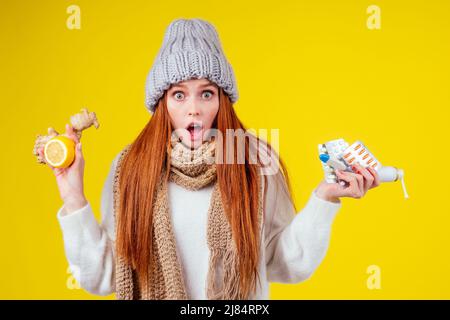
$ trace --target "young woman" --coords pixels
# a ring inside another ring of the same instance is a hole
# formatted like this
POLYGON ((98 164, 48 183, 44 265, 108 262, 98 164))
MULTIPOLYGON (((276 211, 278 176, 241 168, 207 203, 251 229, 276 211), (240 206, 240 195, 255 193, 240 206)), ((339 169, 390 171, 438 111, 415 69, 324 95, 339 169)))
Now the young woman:
POLYGON ((76 278, 84 289, 95 294, 104 295, 115 293, 118 299, 269 299, 269 282, 297 283, 310 277, 326 255, 333 219, 341 206, 340 197, 361 198, 369 189, 379 185, 377 172, 357 166, 353 172, 338 173, 338 177, 348 183, 346 187, 321 181, 299 215, 293 204, 287 171, 282 161, 273 173, 264 172, 267 157, 258 153, 257 161, 252 161, 252 155, 261 143, 273 160, 274 149, 252 134, 233 145, 236 137, 227 133, 246 131, 232 107, 238 96, 233 70, 225 57, 215 27, 202 19, 176 19, 167 28, 162 47, 147 78, 146 91, 146 105, 152 116, 138 137, 114 158, 103 189, 101 205, 102 221, 98 224, 83 189, 83 173, 85 164, 80 144, 71 127, 66 125, 66 134, 77 142, 76 159, 68 169, 53 169, 64 205, 59 209, 57 215, 63 234, 66 255, 76 278))

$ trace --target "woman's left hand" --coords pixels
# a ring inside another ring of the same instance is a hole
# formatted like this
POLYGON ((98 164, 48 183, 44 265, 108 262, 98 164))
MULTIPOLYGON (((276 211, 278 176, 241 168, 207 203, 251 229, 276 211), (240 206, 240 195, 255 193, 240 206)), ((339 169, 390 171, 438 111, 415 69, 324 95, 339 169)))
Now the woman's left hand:
POLYGON ((337 203, 340 203, 339 197, 349 197, 359 199, 364 196, 369 189, 379 186, 380 183, 378 174, 373 168, 369 167, 365 168, 358 164, 352 166, 353 172, 335 170, 338 179, 348 182, 344 187, 338 183, 327 183, 324 179, 315 190, 317 196, 325 200, 337 203))

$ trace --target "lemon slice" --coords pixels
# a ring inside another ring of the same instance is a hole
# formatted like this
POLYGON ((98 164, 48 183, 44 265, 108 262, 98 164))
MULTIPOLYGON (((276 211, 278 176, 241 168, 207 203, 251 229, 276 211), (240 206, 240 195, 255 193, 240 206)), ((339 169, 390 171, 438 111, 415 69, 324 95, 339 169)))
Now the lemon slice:
POLYGON ((44 150, 44 154, 46 162, 52 166, 56 168, 65 168, 71 165, 75 157, 75 142, 71 139, 65 136, 59 135, 49 140, 45 145, 44 150))

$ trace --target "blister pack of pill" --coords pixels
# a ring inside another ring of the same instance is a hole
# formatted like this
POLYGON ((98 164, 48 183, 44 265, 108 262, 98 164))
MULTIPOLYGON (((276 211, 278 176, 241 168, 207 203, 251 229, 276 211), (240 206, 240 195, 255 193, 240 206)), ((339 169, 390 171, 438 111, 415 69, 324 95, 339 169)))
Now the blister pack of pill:
POLYGON ((318 144, 319 158, 322 164, 326 183, 336 183, 336 182, 345 187, 349 185, 349 183, 342 179, 337 179, 336 170, 353 172, 352 165, 358 164, 365 168, 370 167, 376 171, 378 176, 379 182, 390 182, 400 180, 403 188, 405 198, 409 197, 407 193, 404 178, 404 170, 391 166, 383 166, 366 147, 361 141, 357 140, 353 144, 349 145, 344 139, 340 138, 341 139, 332 140, 323 144, 318 144))
POLYGON ((319 157, 321 161, 326 181, 330 183, 335 183, 337 180, 335 169, 338 169, 344 171, 352 171, 351 166, 358 163, 365 168, 370 166, 377 171, 383 166, 364 145, 361 141, 357 141, 350 145, 343 139, 339 137, 339 139, 329 141, 324 144, 318 144, 319 152, 319 157))
POLYGON ((369 166, 377 171, 383 166, 364 145, 361 141, 356 141, 351 145, 344 150, 342 157, 345 162, 349 165, 354 165, 352 164, 358 163, 365 168, 369 167, 369 166))
POLYGON ((346 162, 342 158, 343 152, 350 146, 344 139, 340 138, 335 140, 334 140, 318 145, 318 149, 320 158, 324 172, 324 176, 325 180, 329 183, 333 183, 337 182, 337 178, 334 169, 348 170, 348 166, 346 162))
POLYGON ((323 144, 319 144, 319 155, 325 175, 325 180, 330 183, 333 183, 337 181, 336 174, 334 170, 337 169, 344 171, 352 171, 351 166, 358 163, 364 168, 371 167, 377 171, 382 167, 381 163, 374 156, 361 141, 357 140, 353 144, 349 145, 343 138, 329 141, 323 144))

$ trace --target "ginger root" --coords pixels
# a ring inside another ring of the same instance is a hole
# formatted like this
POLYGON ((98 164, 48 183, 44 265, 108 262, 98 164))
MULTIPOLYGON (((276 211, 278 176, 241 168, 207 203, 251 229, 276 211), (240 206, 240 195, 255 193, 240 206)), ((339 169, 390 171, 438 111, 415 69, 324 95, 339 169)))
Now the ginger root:
MULTIPOLYGON (((70 123, 73 129, 79 140, 80 140, 82 135, 82 131, 94 125, 97 130, 99 127, 99 123, 96 116, 95 112, 89 112, 87 108, 82 108, 80 113, 78 113, 70 117, 70 123)), ((47 135, 37 135, 36 138, 33 150, 33 155, 37 156, 37 163, 46 164, 45 158, 39 154, 39 150, 42 149, 49 140, 59 135, 59 133, 53 128, 49 126, 47 135)))

